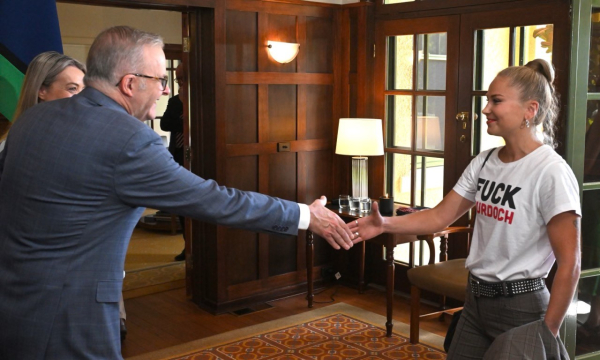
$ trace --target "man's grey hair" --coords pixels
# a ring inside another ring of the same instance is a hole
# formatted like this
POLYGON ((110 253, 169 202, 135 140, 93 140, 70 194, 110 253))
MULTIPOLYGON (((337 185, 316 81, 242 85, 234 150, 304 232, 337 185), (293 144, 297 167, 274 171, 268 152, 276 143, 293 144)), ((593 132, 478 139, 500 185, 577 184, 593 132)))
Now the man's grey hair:
POLYGON ((89 51, 87 61, 87 71, 84 81, 87 86, 100 82, 116 86, 123 76, 127 74, 141 72, 145 64, 144 57, 144 46, 157 46, 164 47, 164 43, 161 36, 126 26, 115 26, 102 31, 95 39, 89 51))

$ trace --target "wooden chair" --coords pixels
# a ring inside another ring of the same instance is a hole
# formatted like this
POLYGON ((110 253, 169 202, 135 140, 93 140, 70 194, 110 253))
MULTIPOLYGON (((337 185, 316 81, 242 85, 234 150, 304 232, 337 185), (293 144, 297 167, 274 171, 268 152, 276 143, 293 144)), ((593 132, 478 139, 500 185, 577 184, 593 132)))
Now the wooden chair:
POLYGON ((457 226, 449 227, 440 232, 418 236, 418 240, 425 240, 431 250, 433 247, 433 239, 441 237, 440 258, 440 262, 425 265, 412 268, 408 270, 407 275, 411 284, 411 305, 410 328, 410 342, 414 344, 419 343, 419 326, 420 318, 439 314, 443 316, 444 313, 452 313, 462 308, 450 309, 446 309, 445 306, 446 297, 462 301, 464 302, 466 289, 468 278, 468 271, 465 267, 466 258, 447 260, 447 245, 449 240, 453 234, 467 234, 468 247, 470 244, 475 216, 475 211, 473 207, 470 216, 470 221, 468 226, 457 226), (442 310, 436 312, 420 315, 421 290, 425 290, 437 294, 442 295, 442 310))

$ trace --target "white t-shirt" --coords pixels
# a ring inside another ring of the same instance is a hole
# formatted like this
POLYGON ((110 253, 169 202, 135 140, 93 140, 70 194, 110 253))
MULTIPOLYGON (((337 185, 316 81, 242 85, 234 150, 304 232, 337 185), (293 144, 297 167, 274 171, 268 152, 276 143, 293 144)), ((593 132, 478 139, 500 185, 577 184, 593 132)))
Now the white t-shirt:
POLYGON ((572 171, 565 161, 549 146, 543 145, 520 160, 505 164, 498 158, 499 148, 494 151, 482 169, 482 165, 489 151, 484 151, 470 163, 453 189, 465 198, 476 203, 477 212, 472 243, 466 266, 472 274, 486 281, 496 282, 500 281, 547 277, 555 259, 548 237, 546 225, 555 215, 568 211, 574 211, 581 216, 578 184, 572 171))

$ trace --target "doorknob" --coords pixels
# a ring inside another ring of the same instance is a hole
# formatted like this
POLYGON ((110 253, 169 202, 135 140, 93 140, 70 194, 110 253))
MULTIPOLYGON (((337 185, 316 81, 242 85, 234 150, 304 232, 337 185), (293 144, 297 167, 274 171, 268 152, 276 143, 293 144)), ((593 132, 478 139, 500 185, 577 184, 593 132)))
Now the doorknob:
POLYGON ((461 112, 457 114, 456 115, 456 120, 459 121, 467 121, 469 118, 469 112, 461 112))

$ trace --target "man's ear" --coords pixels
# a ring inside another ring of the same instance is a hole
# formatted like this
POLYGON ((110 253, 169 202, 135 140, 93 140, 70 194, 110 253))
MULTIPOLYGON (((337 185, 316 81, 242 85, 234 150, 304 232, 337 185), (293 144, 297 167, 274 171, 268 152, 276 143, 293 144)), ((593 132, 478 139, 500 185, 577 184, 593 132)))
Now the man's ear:
POLYGON ((126 75, 121 80, 117 86, 122 94, 123 94, 128 97, 133 97, 134 83, 134 78, 135 77, 126 75))

